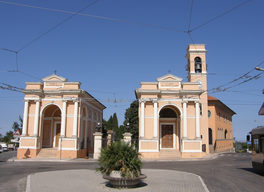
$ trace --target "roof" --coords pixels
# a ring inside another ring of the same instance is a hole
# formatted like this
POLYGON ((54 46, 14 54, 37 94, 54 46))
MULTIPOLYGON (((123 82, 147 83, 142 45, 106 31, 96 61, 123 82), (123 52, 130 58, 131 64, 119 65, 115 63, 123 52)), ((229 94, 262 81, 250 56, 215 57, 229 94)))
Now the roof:
POLYGON ((211 104, 212 104, 228 112, 232 115, 236 114, 235 112, 222 102, 218 99, 209 95, 208 96, 208 105, 211 104))

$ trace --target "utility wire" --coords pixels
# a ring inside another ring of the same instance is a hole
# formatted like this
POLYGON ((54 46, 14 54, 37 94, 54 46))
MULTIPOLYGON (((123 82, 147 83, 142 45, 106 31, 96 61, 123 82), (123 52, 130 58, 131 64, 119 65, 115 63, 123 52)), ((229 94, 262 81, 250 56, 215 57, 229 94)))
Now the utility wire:
POLYGON ((0 3, 4 3, 9 4, 21 6, 33 8, 46 10, 58 12, 73 14, 84 16, 98 18, 103 19, 116 21, 128 23, 140 25, 151 27, 164 29, 169 30, 181 32, 185 32, 186 31, 182 30, 171 28, 165 27, 154 25, 142 23, 130 21, 118 19, 107 17, 93 15, 80 13, 79 12, 75 13, 73 12, 60 10, 47 8, 40 7, 27 5, 21 4, 13 3, 2 1, 0 1, 0 3))
MULTIPOLYGON (((214 88, 207 91, 212 91, 217 90, 217 92, 221 91, 221 88, 228 85, 238 81, 239 80, 243 78, 249 78, 250 76, 247 75, 256 69, 254 67, 253 69, 249 71, 243 75, 238 78, 235 79, 227 83, 217 87, 218 88, 214 88)), ((255 78, 259 78, 259 75, 263 73, 264 72, 260 73, 252 79, 252 78, 249 79, 252 80, 255 78)), ((262 65, 264 62, 263 60, 259 65, 256 66, 258 66, 262 65)))
MULTIPOLYGON (((92 3, 88 5, 79 11, 75 13, 66 19, 55 26, 38 37, 32 41, 21 48, 16 52, 18 52, 22 50, 28 46, 42 37, 48 33, 64 23, 70 19, 75 16, 82 11, 94 4, 98 1, 100 0, 97 0, 92 3)), ((1 0, 0 2, 2 2, 1 0)))
POLYGON ((190 17, 189 22, 188 31, 190 31, 190 28, 192 15, 193 1, 193 0, 192 1, 191 6, 190 17))
POLYGON ((218 16, 200 25, 194 28, 189 32, 191 32, 209 23, 217 19, 230 12, 236 9, 249 2, 250 1, 252 0, 249 0, 245 2, 227 11, 222 14, 221 14, 218 16))

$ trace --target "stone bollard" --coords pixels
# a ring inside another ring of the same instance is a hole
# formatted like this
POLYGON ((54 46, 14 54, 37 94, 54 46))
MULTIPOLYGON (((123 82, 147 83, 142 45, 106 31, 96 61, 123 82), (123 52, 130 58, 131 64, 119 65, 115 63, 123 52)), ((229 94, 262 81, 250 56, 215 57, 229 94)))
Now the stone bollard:
POLYGON ((125 142, 130 144, 131 146, 131 140, 132 134, 131 133, 127 133, 127 132, 123 134, 124 140, 123 138, 124 142, 125 142))
POLYGON ((112 130, 108 130, 107 133, 108 134, 107 137, 107 146, 112 144, 113 140, 112 133, 113 135, 113 131, 112 130))
POLYGON ((100 132, 96 132, 92 135, 94 135, 94 157, 93 155, 94 159, 98 159, 100 155, 102 146, 102 135, 104 135, 100 132))

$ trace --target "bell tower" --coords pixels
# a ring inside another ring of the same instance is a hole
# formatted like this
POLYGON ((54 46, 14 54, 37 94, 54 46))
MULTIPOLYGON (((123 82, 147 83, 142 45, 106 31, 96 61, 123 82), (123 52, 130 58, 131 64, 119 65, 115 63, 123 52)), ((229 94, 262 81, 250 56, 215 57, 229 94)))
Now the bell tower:
POLYGON ((202 90, 207 90, 207 72, 206 55, 207 51, 204 44, 189 44, 187 48, 187 53, 185 57, 187 58, 187 62, 186 69, 188 73, 187 79, 188 77, 188 82, 196 82, 200 83, 199 88, 204 89, 202 90))
POLYGON ((207 72, 206 55, 207 51, 204 44, 189 44, 187 48, 187 53, 185 57, 187 58, 187 62, 186 69, 188 73, 188 82, 197 83, 199 83, 198 88, 204 91, 199 97, 200 117, 200 131, 202 142, 202 144, 205 144, 206 148, 206 153, 209 153, 208 132, 208 111, 207 80, 207 72))

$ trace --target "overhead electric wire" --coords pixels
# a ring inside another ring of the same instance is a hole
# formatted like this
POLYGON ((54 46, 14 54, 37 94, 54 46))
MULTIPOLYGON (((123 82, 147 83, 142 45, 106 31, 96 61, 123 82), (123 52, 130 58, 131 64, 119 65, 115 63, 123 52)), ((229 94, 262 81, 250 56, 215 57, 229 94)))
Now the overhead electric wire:
POLYGON ((27 5, 15 3, 6 2, 4 1, 0 1, 0 3, 4 3, 9 4, 21 6, 32 8, 47 10, 52 11, 66 13, 70 14, 74 14, 84 16, 97 18, 102 19, 117 21, 122 22, 134 24, 146 26, 157 28, 159 28, 169 30, 181 32, 185 32, 186 31, 172 28, 165 27, 154 25, 142 23, 130 21, 118 19, 107 17, 100 16, 87 14, 79 13, 75 13, 73 12, 60 10, 47 8, 40 7, 27 5))
POLYGON ((221 14, 218 16, 200 25, 194 28, 189 32, 191 32, 209 23, 219 18, 220 17, 221 17, 226 14, 236 9, 249 2, 250 1, 252 0, 249 0, 245 2, 227 11, 222 14, 221 14))
POLYGON ((189 33, 190 29, 192 14, 193 2, 193 0, 192 1, 191 6, 190 17, 189 22, 188 31, 189 33))
POLYGON ((72 15, 66 19, 55 26, 38 37, 32 41, 21 48, 16 52, 18 52, 22 50, 28 46, 42 37, 48 33, 64 23, 79 13, 89 7, 94 4, 98 1, 100 0, 95 0, 95 1, 85 7, 72 15))
MULTIPOLYGON (((243 75, 238 78, 235 79, 227 83, 217 87, 218 88, 214 88, 206 91, 209 91, 207 92, 216 90, 218 91, 221 91, 221 88, 228 85, 238 81, 239 80, 245 77, 245 78, 249 78, 248 74, 255 70, 255 68, 253 68, 253 69, 249 71, 243 75)), ((255 78, 259 77, 259 75, 263 73, 264 72, 260 73, 257 75, 252 78, 254 79, 250 78, 250 80, 256 79, 255 78)), ((259 65, 256 66, 258 66, 262 65, 264 62, 263 60, 259 65)), ((238 85, 242 84, 243 83, 239 83, 238 85)), ((228 89, 231 88, 230 86, 228 89)), ((248 82, 247 80, 246 82, 248 82)), ((234 87, 233 85, 232 87, 234 87)))

